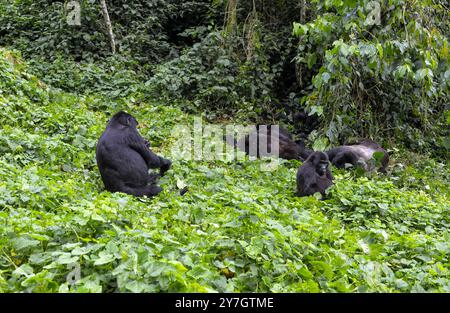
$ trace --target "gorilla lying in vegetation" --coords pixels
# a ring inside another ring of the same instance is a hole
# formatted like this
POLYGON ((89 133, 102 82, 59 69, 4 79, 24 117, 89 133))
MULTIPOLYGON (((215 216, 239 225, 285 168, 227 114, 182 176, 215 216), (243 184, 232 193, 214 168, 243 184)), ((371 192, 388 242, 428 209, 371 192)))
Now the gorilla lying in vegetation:
POLYGON ((278 144, 279 153, 279 157, 285 159, 290 160, 295 159, 304 161, 313 151, 306 149, 303 142, 296 143, 289 132, 283 128, 280 127, 278 133, 278 140, 272 143, 272 137, 271 135, 272 127, 267 127, 267 131, 263 133, 261 125, 257 125, 255 131, 245 135, 233 144, 249 155, 258 157, 265 156, 269 156, 273 153, 272 148, 276 144, 278 144), (250 141, 254 138, 256 139, 256 148, 254 152, 251 148, 250 141), (260 151, 260 141, 264 148, 264 141, 267 145, 265 151, 260 151))
POLYGON ((150 197, 159 194, 163 189, 157 185, 158 178, 163 175, 171 166, 171 161, 155 154, 149 149, 150 142, 141 137, 136 128, 139 122, 131 115, 122 111, 114 115, 108 123, 106 129, 101 136, 97 144, 96 151, 96 158, 100 173, 106 189, 111 192, 122 192, 136 196, 146 196, 150 197), (160 174, 149 174, 149 168, 153 169, 160 168, 160 174))
POLYGON ((355 166, 361 165, 366 171, 371 171, 375 166, 375 162, 368 162, 373 158, 380 160, 381 166, 379 170, 384 173, 389 162, 389 156, 386 150, 382 148, 379 144, 371 140, 365 140, 353 145, 346 145, 333 148, 326 152, 332 164, 339 168, 344 168, 346 163, 355 166), (375 152, 381 154, 374 157, 375 152))
POLYGON ((329 168, 329 160, 327 155, 323 152, 313 152, 299 168, 297 174, 297 196, 307 196, 312 195, 317 192, 321 193, 323 198, 325 195, 325 190, 334 183, 331 181, 334 179, 329 168))

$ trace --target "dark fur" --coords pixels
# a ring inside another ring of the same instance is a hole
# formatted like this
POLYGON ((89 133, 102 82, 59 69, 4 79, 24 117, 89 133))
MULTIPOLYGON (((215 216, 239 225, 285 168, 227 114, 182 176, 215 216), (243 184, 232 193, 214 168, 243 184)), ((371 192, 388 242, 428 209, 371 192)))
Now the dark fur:
POLYGON ((171 161, 155 154, 149 149, 150 142, 141 137, 136 128, 138 123, 132 115, 121 111, 114 115, 109 121, 105 130, 98 141, 96 149, 96 158, 99 170, 106 189, 112 192, 122 192, 137 196, 155 196, 161 192, 162 188, 157 185, 158 178, 163 175, 171 167, 171 161), (149 168, 155 169, 160 168, 160 174, 148 174, 149 168))
POLYGON ((373 170, 373 165, 368 164, 368 162, 372 157, 374 152, 382 152, 385 154, 381 160, 381 167, 378 169, 382 172, 385 172, 389 161, 389 156, 386 150, 382 148, 379 144, 371 140, 364 140, 354 145, 346 145, 330 149, 330 150, 326 152, 332 164, 339 168, 344 168, 346 163, 351 164, 354 166, 360 165, 367 171, 373 170))
MULTIPOLYGON (((278 142, 279 148, 279 157, 285 159, 290 160, 295 159, 304 161, 313 151, 306 149, 304 143, 297 144, 292 138, 291 134, 286 130, 280 127, 279 130, 278 142)), ((267 151, 269 154, 271 153, 272 145, 277 143, 276 142, 272 143, 271 132, 271 127, 267 127, 267 134, 260 132, 260 126, 258 125, 256 131, 257 137, 257 147, 259 147, 260 140, 264 141, 265 140, 267 144, 267 151)), ((245 147, 243 151, 250 155, 250 147, 249 140, 255 133, 253 132, 242 137, 239 141, 235 143, 235 146, 241 147, 245 147)), ((257 148, 256 157, 267 156, 257 148)))
POLYGON ((324 198, 325 195, 325 190, 334 183, 331 181, 334 179, 329 168, 329 160, 327 155, 323 152, 313 152, 307 159, 299 168, 297 174, 297 196, 307 196, 312 195, 317 192, 321 193, 324 198))

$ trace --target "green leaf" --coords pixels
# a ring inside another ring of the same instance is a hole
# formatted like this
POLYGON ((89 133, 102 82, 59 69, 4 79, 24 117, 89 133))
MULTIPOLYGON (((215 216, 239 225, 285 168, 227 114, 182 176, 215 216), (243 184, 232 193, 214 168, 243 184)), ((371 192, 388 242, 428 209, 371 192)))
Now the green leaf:
POLYGON ((100 252, 99 256, 100 257, 95 260, 94 265, 102 265, 110 263, 114 261, 115 259, 115 258, 112 254, 108 254, 108 253, 101 251, 103 252, 100 252))
POLYGON ((15 238, 11 240, 11 242, 14 248, 19 251, 22 250, 40 245, 40 241, 26 238, 27 237, 21 237, 19 238, 15 238))

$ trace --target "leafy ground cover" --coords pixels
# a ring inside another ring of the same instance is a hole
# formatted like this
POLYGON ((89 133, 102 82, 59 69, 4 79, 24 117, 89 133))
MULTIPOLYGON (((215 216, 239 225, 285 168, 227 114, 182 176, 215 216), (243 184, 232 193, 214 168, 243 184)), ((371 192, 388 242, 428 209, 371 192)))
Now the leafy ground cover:
POLYGON ((450 292, 450 224, 449 163, 391 148, 392 162, 387 175, 364 175, 355 171, 332 170, 336 180, 327 200, 321 201, 313 197, 294 197, 295 175, 300 161, 283 161, 275 172, 260 171, 265 160, 239 162, 176 160, 169 174, 160 180, 165 192, 153 199, 139 199, 123 194, 105 192, 95 162, 94 147, 110 113, 123 109, 131 111, 140 122, 140 132, 151 140, 154 151, 168 156, 177 138, 170 138, 172 128, 179 123, 189 124, 193 117, 181 112, 179 108, 165 104, 143 102, 137 93, 112 102, 100 96, 83 96, 52 89, 27 72, 27 65, 11 51, 0 49, 0 292, 231 292, 450 292), (178 195, 178 187, 187 184, 191 191, 182 197, 178 195))

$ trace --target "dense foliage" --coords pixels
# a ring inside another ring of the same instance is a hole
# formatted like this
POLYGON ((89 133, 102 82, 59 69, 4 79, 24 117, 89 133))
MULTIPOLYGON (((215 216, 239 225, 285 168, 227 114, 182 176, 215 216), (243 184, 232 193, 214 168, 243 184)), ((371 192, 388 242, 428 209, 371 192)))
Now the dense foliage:
POLYGON ((450 292, 450 218, 449 165, 413 154, 408 155, 408 162, 397 161, 389 170, 389 176, 367 176, 354 171, 333 170, 338 183, 331 190, 329 200, 320 201, 313 197, 294 197, 295 175, 299 161, 283 161, 275 172, 260 171, 265 160, 236 162, 212 161, 176 161, 171 171, 160 181, 165 191, 155 199, 139 199, 119 193, 113 194, 104 191, 95 163, 94 146, 106 122, 108 114, 122 108, 133 111, 141 124, 140 133, 151 139, 155 150, 168 157, 176 138, 170 136, 172 128, 176 123, 189 123, 192 118, 175 107, 142 102, 132 97, 111 102, 97 96, 81 96, 56 90, 47 86, 34 76, 27 73, 27 65, 8 50, 0 49, 0 263, 0 292, 59 292, 138 292, 173 291, 326 292, 421 291, 450 292), (186 183, 191 191, 182 198, 176 191, 186 183), (76 267, 81 270, 78 281, 73 273, 76 267))
POLYGON ((312 81, 314 88, 312 92, 302 99, 310 111, 322 117, 324 131, 331 142, 354 136, 367 136, 400 139, 410 147, 417 150, 426 146, 426 142, 435 149, 441 149, 445 153, 450 148, 447 131, 441 131, 448 126, 445 114, 448 110, 448 102, 450 95, 449 12, 444 2, 430 1, 412 1, 394 0, 382 2, 380 6, 370 6, 368 1, 313 1, 315 16, 310 23, 294 25, 294 33, 301 37, 299 48, 298 62, 305 63, 310 70, 317 64, 317 72, 312 81))
POLYGON ((450 146, 447 127, 450 82, 449 29, 449 8, 445 1, 424 0, 411 2, 403 0, 376 1, 362 0, 331 1, 255 0, 176 1, 172 0, 134 1, 108 1, 117 44, 118 55, 111 55, 107 34, 98 1, 90 0, 79 1, 82 11, 80 26, 67 26, 67 9, 62 1, 35 1, 24 0, 12 2, 7 1, 0 6, 0 44, 13 45, 33 60, 31 71, 53 86, 69 91, 75 90, 90 94, 100 92, 109 97, 120 98, 138 91, 147 94, 148 98, 177 103, 187 112, 202 112, 210 119, 230 118, 263 122, 286 122, 296 134, 309 140, 317 148, 362 137, 383 138, 387 141, 399 143, 417 151, 430 151, 444 158, 450 146))

